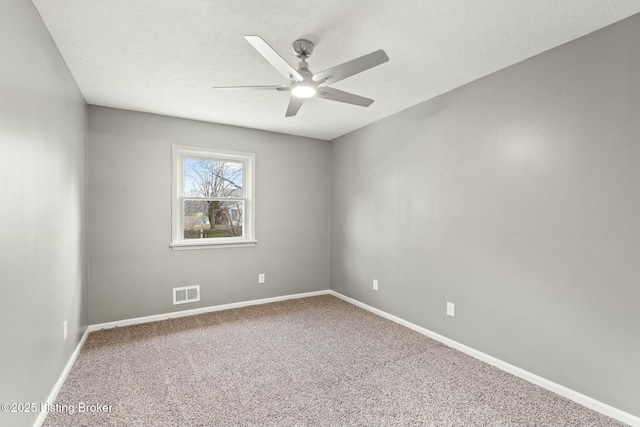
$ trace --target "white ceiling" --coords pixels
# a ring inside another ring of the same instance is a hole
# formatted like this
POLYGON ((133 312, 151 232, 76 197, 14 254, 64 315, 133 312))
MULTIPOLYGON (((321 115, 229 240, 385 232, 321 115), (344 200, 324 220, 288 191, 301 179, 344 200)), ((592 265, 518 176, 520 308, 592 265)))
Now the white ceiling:
POLYGON ((285 0, 33 0, 88 103, 330 140, 505 67, 640 12, 640 0, 326 0, 319 1, 285 0), (337 88, 375 99, 371 107, 365 108, 318 99, 307 100, 296 117, 284 118, 289 96, 287 92, 223 92, 211 90, 211 86, 287 84, 286 80, 244 39, 242 35, 260 35, 294 66, 298 61, 291 49, 291 43, 298 38, 307 38, 317 45, 309 61, 311 70, 317 72, 381 48, 389 55, 389 62, 335 84, 337 88))

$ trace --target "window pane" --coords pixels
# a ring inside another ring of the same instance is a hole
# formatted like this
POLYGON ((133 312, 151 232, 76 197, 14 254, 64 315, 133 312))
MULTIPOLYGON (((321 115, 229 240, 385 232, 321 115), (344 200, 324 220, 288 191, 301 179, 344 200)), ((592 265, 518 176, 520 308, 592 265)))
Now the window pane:
POLYGON ((214 201, 192 200, 184 200, 184 239, 218 238, 223 237, 243 237, 244 209, 244 202, 240 201, 214 201))
POLYGON ((221 160, 194 158, 184 158, 184 184, 183 193, 185 196, 208 197, 243 197, 243 163, 225 160, 221 160))

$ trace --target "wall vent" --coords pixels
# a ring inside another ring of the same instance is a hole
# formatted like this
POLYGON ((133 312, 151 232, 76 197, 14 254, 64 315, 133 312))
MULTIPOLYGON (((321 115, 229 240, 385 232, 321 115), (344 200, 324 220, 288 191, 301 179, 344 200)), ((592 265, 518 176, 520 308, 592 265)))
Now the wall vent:
POLYGON ((200 289, 198 284, 194 286, 190 286, 177 288, 173 288, 173 305, 200 301, 200 289))

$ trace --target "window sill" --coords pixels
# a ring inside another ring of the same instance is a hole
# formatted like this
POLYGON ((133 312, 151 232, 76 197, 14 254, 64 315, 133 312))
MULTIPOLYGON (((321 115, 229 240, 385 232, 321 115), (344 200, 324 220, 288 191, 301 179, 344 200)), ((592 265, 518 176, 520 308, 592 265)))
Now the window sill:
POLYGON ((257 244, 257 240, 240 240, 242 241, 234 240, 236 241, 216 242, 217 243, 207 242, 198 243, 192 242, 187 242, 173 243, 169 245, 174 251, 179 250, 190 250, 213 249, 230 248, 247 247, 251 247, 257 244))

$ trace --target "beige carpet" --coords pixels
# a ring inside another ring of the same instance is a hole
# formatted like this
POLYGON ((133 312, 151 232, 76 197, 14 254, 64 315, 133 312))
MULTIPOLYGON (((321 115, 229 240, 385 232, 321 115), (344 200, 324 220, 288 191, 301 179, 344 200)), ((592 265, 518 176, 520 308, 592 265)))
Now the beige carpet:
POLYGON ((507 426, 618 426, 622 424, 470 357, 410 330, 331 296, 319 296, 94 332, 90 334, 57 399, 57 412, 50 412, 44 426, 507 426), (88 404, 111 405, 108 410, 101 412, 88 404))

